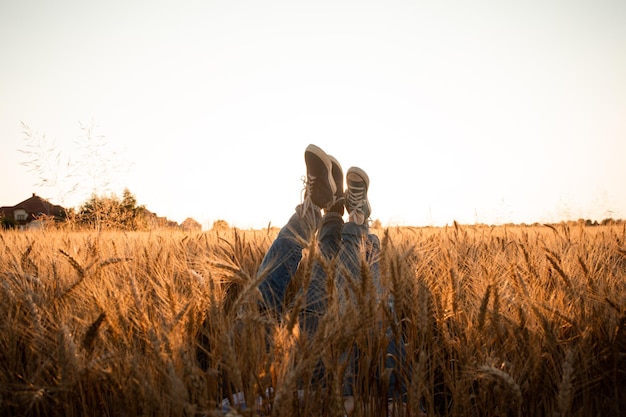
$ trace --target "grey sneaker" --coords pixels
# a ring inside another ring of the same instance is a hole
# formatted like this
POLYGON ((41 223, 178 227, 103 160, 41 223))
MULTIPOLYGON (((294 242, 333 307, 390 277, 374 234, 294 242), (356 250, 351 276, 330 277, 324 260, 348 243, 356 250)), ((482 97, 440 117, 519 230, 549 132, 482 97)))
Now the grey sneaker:
POLYGON ((336 189, 334 196, 334 200, 332 205, 328 211, 338 213, 343 216, 344 210, 344 200, 343 177, 343 172, 342 168, 337 159, 330 155, 327 155, 331 161, 332 169, 332 174, 334 181, 336 189))
POLYGON ((357 167, 351 167, 348 171, 346 177, 347 186, 346 197, 346 206, 349 216, 349 221, 361 225, 366 224, 371 214, 371 207, 368 200, 367 195, 369 184, 369 178, 365 171, 357 167))
POLYGON ((305 202, 308 200, 321 209, 329 209, 333 203, 336 190, 336 186, 332 170, 332 161, 324 151, 311 143, 305 150, 305 162, 307 167, 307 171, 305 195, 305 202))

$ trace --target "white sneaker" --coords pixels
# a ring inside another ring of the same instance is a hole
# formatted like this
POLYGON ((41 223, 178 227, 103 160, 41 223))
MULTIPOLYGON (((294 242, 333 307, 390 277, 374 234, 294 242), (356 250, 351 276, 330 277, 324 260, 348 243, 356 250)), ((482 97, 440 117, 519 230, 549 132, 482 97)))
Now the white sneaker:
POLYGON ((365 225, 371 215, 371 207, 368 200, 367 195, 369 184, 369 178, 365 171, 357 167, 351 167, 348 171, 346 177, 347 186, 346 197, 346 206, 349 216, 349 221, 361 225, 365 225))

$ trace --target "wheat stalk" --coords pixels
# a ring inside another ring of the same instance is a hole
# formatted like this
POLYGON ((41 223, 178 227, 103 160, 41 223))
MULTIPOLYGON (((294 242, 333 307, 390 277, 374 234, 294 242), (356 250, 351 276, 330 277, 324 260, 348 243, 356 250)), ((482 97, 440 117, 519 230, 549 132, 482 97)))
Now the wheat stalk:
POLYGON ((491 366, 487 365, 483 365, 478 368, 479 372, 485 375, 490 375, 494 377, 498 380, 504 383, 504 386, 508 388, 513 395, 515 400, 516 411, 518 416, 522 416, 522 403, 523 399, 522 392, 520 387, 510 375, 506 372, 498 368, 491 366))
POLYGON ((573 350, 569 347, 565 353, 565 357, 562 366, 562 377, 558 387, 558 408, 561 416, 565 416, 569 415, 573 394, 573 386, 574 364, 573 350))

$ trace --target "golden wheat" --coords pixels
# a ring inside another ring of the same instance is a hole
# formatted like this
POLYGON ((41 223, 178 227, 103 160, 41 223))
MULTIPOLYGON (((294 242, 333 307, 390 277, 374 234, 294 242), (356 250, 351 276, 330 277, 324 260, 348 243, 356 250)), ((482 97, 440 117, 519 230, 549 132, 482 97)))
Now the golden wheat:
POLYGON ((395 228, 381 231, 382 249, 380 265, 383 294, 377 297, 368 268, 363 268, 360 280, 350 281, 348 294, 335 286, 335 263, 321 260, 314 245, 310 245, 288 292, 284 319, 258 312, 259 266, 277 231, 241 231, 233 229, 192 234, 172 231, 140 232, 0 231, 0 415, 140 415, 193 416, 222 414, 250 416, 260 412, 277 416, 343 415, 342 385, 344 376, 352 371, 345 354, 357 345, 359 353, 352 409, 355 416, 379 416, 387 414, 391 372, 383 366, 389 340, 402 340, 407 356, 398 358, 397 375, 407 388, 406 405, 390 407, 395 414, 439 416, 554 415, 619 415, 626 412, 626 398, 621 389, 626 381, 626 231, 624 225, 584 226, 483 227, 454 225, 449 228, 395 228), (308 285, 314 260, 324 262, 329 294, 327 314, 320 318, 318 332, 313 336, 300 333, 302 294, 298 287, 308 285), (321 382, 312 383, 321 362, 326 370, 321 382))

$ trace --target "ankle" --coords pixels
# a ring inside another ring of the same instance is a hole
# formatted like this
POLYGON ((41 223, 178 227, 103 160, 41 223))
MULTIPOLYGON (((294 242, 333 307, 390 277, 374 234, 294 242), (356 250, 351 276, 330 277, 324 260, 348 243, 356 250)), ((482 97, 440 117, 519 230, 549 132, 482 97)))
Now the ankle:
POLYGON ((345 199, 341 198, 330 207, 330 208, 325 212, 329 214, 334 213, 338 214, 343 217, 344 211, 344 200, 345 199))

